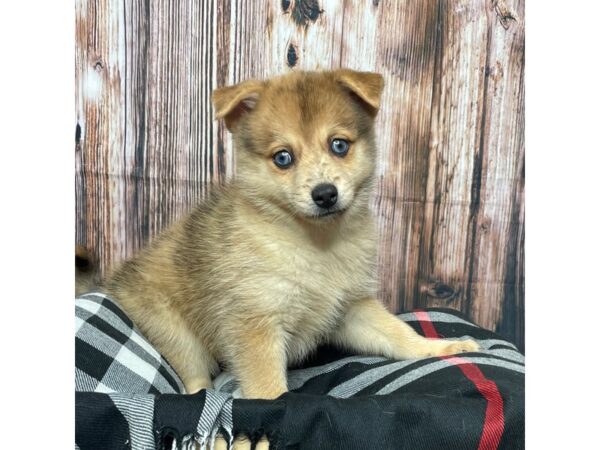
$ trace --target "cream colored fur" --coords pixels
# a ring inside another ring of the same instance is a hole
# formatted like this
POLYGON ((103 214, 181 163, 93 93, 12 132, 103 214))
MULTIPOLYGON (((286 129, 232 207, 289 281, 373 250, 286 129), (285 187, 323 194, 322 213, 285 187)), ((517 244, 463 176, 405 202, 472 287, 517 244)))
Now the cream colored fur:
POLYGON ((302 360, 320 343, 331 342, 360 353, 398 358, 412 358, 477 350, 475 341, 426 340, 390 313, 375 299, 377 235, 368 204, 374 181, 376 152, 373 126, 384 82, 378 74, 342 70, 327 72, 298 72, 263 82, 256 80, 217 90, 213 96, 218 117, 224 118, 234 137, 238 173, 232 183, 214 191, 209 199, 158 237, 138 255, 118 268, 103 284, 157 348, 164 354, 183 380, 188 393, 209 387, 220 362, 239 378, 245 398, 276 398, 287 390, 286 371, 288 365, 302 360), (337 214, 321 218, 310 194, 315 185, 324 182, 336 184, 338 192, 337 214), (282 170, 273 163, 273 155, 282 148, 294 152, 294 165, 282 170), (332 154, 328 146, 334 137, 349 140, 351 149, 344 158, 332 154))

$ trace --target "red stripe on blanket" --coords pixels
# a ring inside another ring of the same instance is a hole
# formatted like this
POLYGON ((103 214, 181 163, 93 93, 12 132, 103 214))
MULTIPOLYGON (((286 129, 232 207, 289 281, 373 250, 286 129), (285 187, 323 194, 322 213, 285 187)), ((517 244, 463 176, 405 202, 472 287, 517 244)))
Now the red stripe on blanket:
POLYGON ((442 358, 451 363, 456 365, 471 382, 473 382, 477 389, 487 402, 485 417, 482 433, 478 449, 481 450, 493 450, 497 449, 504 431, 504 421, 503 400, 498 390, 496 383, 486 378, 477 365, 457 356, 446 356, 442 358))
MULTIPOLYGON (((487 403, 483 428, 478 450, 497 450, 504 431, 504 421, 503 400, 494 381, 487 379, 478 367, 473 363, 463 358, 450 355, 441 358, 457 366, 463 373, 475 386, 482 396, 486 399, 487 403)), ((419 310, 414 313, 426 337, 431 338, 440 338, 427 312, 419 310)))
POLYGON ((426 338, 434 338, 436 339, 440 337, 437 332, 431 321, 429 314, 425 311, 421 310, 415 310, 414 313, 424 333, 426 338))

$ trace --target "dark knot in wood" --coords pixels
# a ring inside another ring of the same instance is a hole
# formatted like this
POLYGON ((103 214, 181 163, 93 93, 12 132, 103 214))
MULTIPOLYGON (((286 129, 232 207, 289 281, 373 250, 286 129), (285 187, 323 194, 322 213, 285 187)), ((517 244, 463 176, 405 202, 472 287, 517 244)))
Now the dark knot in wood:
POLYGON ((426 284, 422 290, 428 296, 438 300, 442 300, 448 303, 457 298, 460 293, 460 288, 456 289, 449 285, 445 283, 439 281, 426 284))
POLYGON ((323 11, 320 8, 317 0, 296 0, 293 7, 291 16, 297 25, 307 27, 309 24, 309 22, 315 22, 323 11))
POLYGON ((298 58, 297 53, 296 47, 292 44, 290 43, 287 50, 287 63, 289 67, 293 67, 296 66, 298 58))
POLYGON ((505 0, 494 0, 493 5, 500 22, 504 29, 508 29, 511 25, 512 21, 518 22, 519 18, 518 14, 508 6, 506 4, 505 0))

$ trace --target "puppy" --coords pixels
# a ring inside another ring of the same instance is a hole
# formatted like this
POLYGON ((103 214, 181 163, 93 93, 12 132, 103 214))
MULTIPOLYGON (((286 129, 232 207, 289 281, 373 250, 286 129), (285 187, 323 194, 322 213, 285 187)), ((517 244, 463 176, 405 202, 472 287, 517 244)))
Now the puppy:
POLYGON ((265 81, 249 81, 215 90, 213 98, 217 118, 223 118, 233 137, 236 154, 237 176, 228 186, 215 190, 207 201, 155 239, 147 248, 115 271, 103 285, 179 373, 189 394, 210 386, 220 362, 237 376, 245 398, 275 399, 287 390, 286 368, 309 354, 318 344, 328 342, 358 353, 404 359, 478 350, 475 341, 429 340, 418 335, 412 328, 387 311, 376 298, 376 233, 369 207, 377 158, 374 125, 384 82, 380 74, 342 70, 324 72, 295 72, 265 81))

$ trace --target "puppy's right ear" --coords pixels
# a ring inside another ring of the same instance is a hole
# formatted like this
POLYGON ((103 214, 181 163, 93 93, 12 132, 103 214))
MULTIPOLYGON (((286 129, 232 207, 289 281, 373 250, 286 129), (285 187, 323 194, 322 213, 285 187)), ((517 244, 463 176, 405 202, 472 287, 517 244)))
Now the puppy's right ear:
POLYGON ((216 114, 216 119, 224 118, 227 127, 229 131, 234 132, 239 121, 245 114, 253 110, 260 95, 264 87, 264 83, 259 81, 249 80, 236 85, 221 88, 214 90, 212 98, 216 114))

